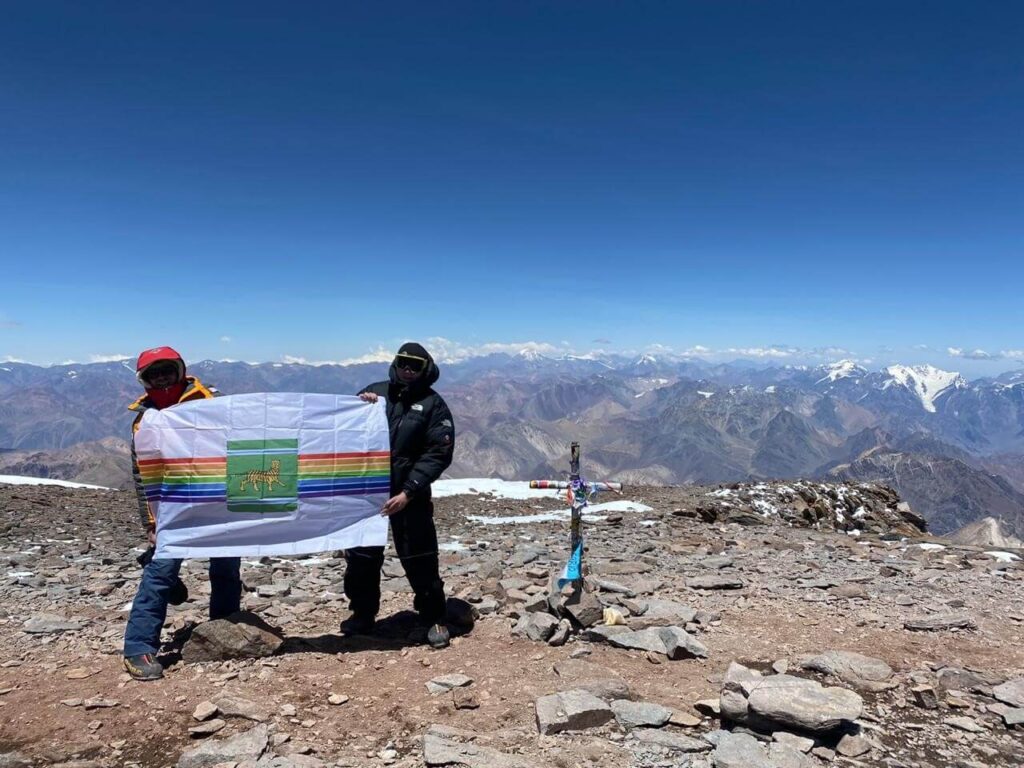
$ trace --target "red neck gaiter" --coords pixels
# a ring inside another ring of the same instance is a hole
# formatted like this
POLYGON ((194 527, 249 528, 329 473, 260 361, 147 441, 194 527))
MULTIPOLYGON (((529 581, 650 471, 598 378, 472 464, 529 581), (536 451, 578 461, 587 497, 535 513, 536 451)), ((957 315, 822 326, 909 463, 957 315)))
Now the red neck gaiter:
POLYGON ((162 389, 146 389, 147 395, 157 409, 163 409, 178 403, 186 388, 188 381, 183 379, 182 381, 170 387, 162 389))

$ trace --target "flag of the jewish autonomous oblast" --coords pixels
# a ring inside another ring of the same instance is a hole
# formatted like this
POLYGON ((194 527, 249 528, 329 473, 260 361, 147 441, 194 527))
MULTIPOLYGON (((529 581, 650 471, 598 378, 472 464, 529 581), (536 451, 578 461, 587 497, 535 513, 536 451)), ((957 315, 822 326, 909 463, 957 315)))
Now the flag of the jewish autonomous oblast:
POLYGON ((367 404, 357 397, 317 394, 275 393, 238 395, 194 401, 145 413, 134 440, 146 496, 157 521, 156 558, 178 558, 298 554, 387 544, 387 520, 378 514, 390 490, 390 456, 389 433, 384 403, 367 404))

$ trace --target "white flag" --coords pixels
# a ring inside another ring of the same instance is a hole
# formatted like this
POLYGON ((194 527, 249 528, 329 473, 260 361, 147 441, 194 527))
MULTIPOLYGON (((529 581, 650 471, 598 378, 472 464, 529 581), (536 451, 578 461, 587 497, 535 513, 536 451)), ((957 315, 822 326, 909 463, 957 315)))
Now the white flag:
POLYGON ((390 452, 388 424, 383 402, 365 403, 357 397, 298 393, 240 394, 188 402, 162 410, 146 411, 134 440, 146 496, 154 512, 157 528, 156 558, 178 558, 298 554, 387 544, 387 520, 378 514, 390 491, 390 452))

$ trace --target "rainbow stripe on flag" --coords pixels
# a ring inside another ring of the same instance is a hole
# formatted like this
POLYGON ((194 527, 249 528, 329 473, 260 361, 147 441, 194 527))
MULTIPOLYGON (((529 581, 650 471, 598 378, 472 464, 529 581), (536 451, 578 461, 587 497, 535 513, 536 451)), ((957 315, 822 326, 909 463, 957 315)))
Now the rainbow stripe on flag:
MULTIPOLYGON (((387 493, 390 488, 390 451, 298 454, 298 498, 316 498, 373 493, 387 493)), ((186 459, 157 459, 139 460, 139 467, 147 500, 183 502, 202 501, 227 501, 227 457, 198 457, 186 459)))

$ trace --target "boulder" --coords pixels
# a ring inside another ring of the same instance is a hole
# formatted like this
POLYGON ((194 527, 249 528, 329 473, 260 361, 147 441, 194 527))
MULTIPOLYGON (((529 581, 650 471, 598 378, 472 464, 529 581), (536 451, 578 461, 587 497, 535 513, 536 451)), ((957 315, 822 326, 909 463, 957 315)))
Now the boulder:
POLYGON ((620 726, 627 729, 639 727, 660 727, 666 724, 672 716, 672 710, 658 704, 647 702, 638 702, 622 699, 611 702, 611 708, 616 719, 620 726))
POLYGON ((177 768, 203 768, 221 763, 236 763, 249 760, 256 762, 268 747, 268 728, 264 725, 258 725, 250 730, 222 740, 208 740, 197 747, 183 753, 178 760, 177 768))
POLYGON ((548 644, 555 647, 559 647, 565 645, 572 632, 572 626, 568 619, 561 619, 552 634, 548 639, 548 644))
POLYGON ((1024 708, 1024 677, 1010 680, 993 688, 993 696, 998 700, 1013 707, 1020 708, 1024 708))
POLYGON ((431 694, 437 694, 458 688, 469 686, 474 682, 473 679, 463 674, 456 673, 439 676, 432 679, 426 683, 426 687, 431 694))
POLYGON ((630 625, 636 629, 641 629, 656 626, 683 626, 695 621, 697 614, 696 610, 682 603, 666 599, 651 599, 638 602, 643 608, 642 615, 638 618, 630 618, 630 625))
POLYGON ((830 650, 816 656, 804 660, 801 665, 803 669, 818 672, 840 680, 862 690, 879 691, 893 687, 891 680, 894 674, 892 668, 883 660, 848 651, 830 650))
POLYGON ((235 717, 261 722, 265 721, 268 717, 268 713, 257 703, 235 695, 223 694, 213 699, 212 704, 221 715, 228 718, 235 717))
POLYGON ((699 739, 670 731, 645 728, 636 728, 632 733, 633 738, 645 744, 656 745, 674 751, 685 753, 697 753, 709 751, 713 746, 704 739, 699 739))
POLYGON ((688 578, 685 584, 692 589, 703 590, 729 590, 742 589, 745 585, 741 579, 735 577, 720 575, 708 575, 688 578))
POLYGON ((537 612, 527 614, 527 619, 524 625, 523 630, 524 634, 531 640, 539 642, 547 642, 554 634, 559 624, 559 620, 547 613, 541 613, 537 612))
POLYGON ((544 735, 551 735, 564 731, 577 731, 600 726, 610 721, 614 716, 610 706, 601 699, 584 690, 576 689, 540 697, 536 701, 536 718, 539 732, 544 735))
POLYGON ((759 672, 733 663, 727 672, 723 683, 720 701, 723 717, 759 730, 794 730, 817 734, 834 732, 861 716, 864 701, 854 692, 843 688, 822 686, 815 681, 789 675, 762 676, 759 672))
POLYGON ((976 625, 973 619, 965 614, 944 614, 912 618, 905 621, 904 626, 908 631, 941 631, 953 629, 975 629, 976 625))
POLYGON ((440 726, 430 726, 423 738, 423 759, 426 766, 439 766, 456 765, 471 768, 534 768, 535 762, 516 755, 511 755, 474 743, 472 734, 468 735, 469 743, 456 740, 446 729, 440 726))
POLYGON ((183 648, 181 657, 187 662, 217 661, 238 658, 254 658, 270 656, 277 652, 283 642, 281 635, 255 614, 242 611, 223 619, 209 621, 196 626, 183 648))
POLYGON ((679 627, 653 627, 645 629, 625 632, 608 637, 608 642, 616 647, 647 651, 665 655, 672 660, 697 657, 706 658, 708 654, 707 648, 698 640, 679 627))
POLYGON ((581 636, 583 639, 591 642, 603 642, 608 641, 612 637, 632 632, 628 627, 620 625, 609 626, 601 625, 596 625, 588 628, 582 631, 581 636))
POLYGON ((53 634, 80 630, 83 626, 78 622, 67 619, 62 616, 50 613, 40 613, 26 620, 22 627, 22 631, 28 634, 53 634))
POLYGON ((619 679, 611 678, 594 678, 596 679, 577 680, 572 683, 572 689, 583 690, 607 702, 630 698, 631 694, 628 684, 619 679))
POLYGON ((591 627, 602 621, 603 613, 603 606, 595 594, 586 590, 576 590, 564 601, 563 610, 577 626, 586 628, 591 627))
POLYGON ((744 733, 726 733, 721 734, 712 757, 713 768, 775 768, 761 744, 754 737, 744 733))

